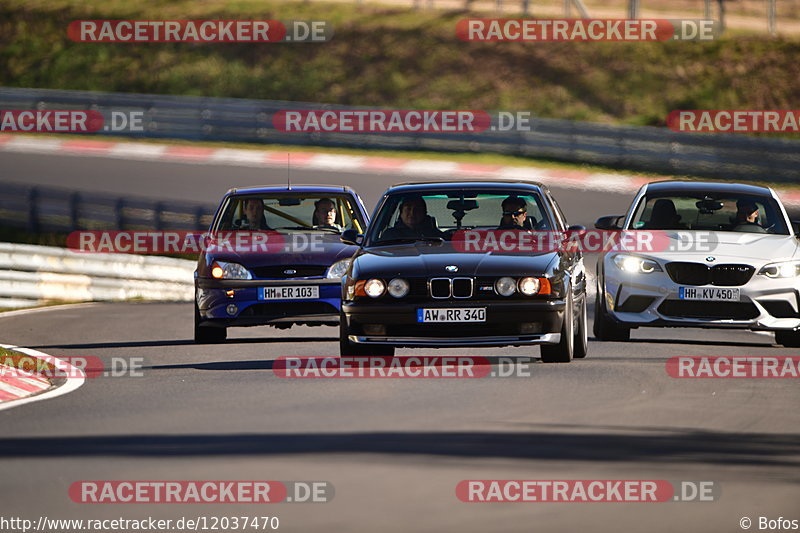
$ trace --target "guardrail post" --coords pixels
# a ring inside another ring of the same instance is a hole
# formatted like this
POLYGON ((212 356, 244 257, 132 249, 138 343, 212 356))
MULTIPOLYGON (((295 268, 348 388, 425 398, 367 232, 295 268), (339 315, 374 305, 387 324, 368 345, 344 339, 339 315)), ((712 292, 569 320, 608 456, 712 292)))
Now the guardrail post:
POLYGON ((771 35, 775 35, 777 31, 776 26, 776 0, 768 0, 768 30, 771 35))
POLYGON ((28 230, 34 233, 38 233, 40 229, 38 213, 38 206, 39 192, 37 187, 32 187, 29 192, 28 197, 28 230))
POLYGON ((628 13, 628 19, 639 19, 639 0, 629 0, 628 13))
POLYGON ((71 230, 73 231, 80 230, 79 224, 80 214, 80 210, 79 206, 80 200, 80 193, 75 192, 70 195, 70 210, 71 230))
POLYGON ((196 219, 195 224, 195 229, 198 231, 203 231, 208 228, 204 228, 202 224, 202 218, 204 214, 204 208, 199 206, 197 207, 195 214, 196 219))
POLYGON ((163 202, 157 202, 154 209, 155 225, 155 231, 163 231, 163 222, 161 217, 163 210, 163 202))
POLYGON ((124 230, 125 219, 124 214, 124 198, 118 198, 115 207, 115 214, 116 220, 117 230, 121 231, 124 230))

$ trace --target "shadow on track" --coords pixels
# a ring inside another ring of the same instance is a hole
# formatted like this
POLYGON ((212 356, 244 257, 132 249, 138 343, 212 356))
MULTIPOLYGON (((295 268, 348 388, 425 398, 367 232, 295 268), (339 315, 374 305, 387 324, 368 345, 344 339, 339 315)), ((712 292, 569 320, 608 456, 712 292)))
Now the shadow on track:
POLYGON ((800 434, 734 433, 692 430, 675 431, 665 434, 630 433, 631 428, 627 428, 628 433, 594 431, 590 433, 539 431, 511 432, 385 432, 297 434, 227 434, 147 435, 10 438, 0 439, 0 456, 7 458, 113 456, 151 457, 158 456, 184 457, 203 456, 286 456, 310 454, 362 454, 407 455, 472 458, 501 458, 569 461, 683 463, 700 464, 753 465, 797 468, 800 463, 800 434))
POLYGON ((89 343, 59 344, 26 346, 35 349, 61 348, 66 349, 98 349, 140 347, 188 346, 196 345, 199 346, 227 346, 239 344, 261 344, 315 342, 338 342, 338 337, 282 337, 278 338, 266 337, 255 338, 229 339, 223 343, 211 345, 205 345, 197 344, 192 340, 159 340, 137 341, 103 342, 89 343))
MULTIPOLYGON (((222 361, 206 363, 190 363, 144 366, 141 370, 163 370, 186 369, 220 371, 235 370, 273 370, 275 360, 256 360, 238 361, 222 361)), ((472 356, 478 359, 488 362, 490 366, 496 366, 502 363, 505 364, 510 360, 523 363, 534 364, 542 364, 541 359, 530 356, 472 356)), ((456 357, 443 355, 437 358, 434 363, 423 364, 419 367, 439 367, 449 363, 443 363, 443 359, 456 357)), ((339 354, 327 356, 297 356, 302 359, 331 357, 339 358, 339 354)), ((401 359, 420 356, 409 356, 402 355, 394 357, 401 359)), ((361 356, 354 359, 362 359, 368 356, 361 356)), ((475 362, 477 366, 484 366, 479 363, 475 362)), ((385 357, 378 357, 385 360, 385 357)))
MULTIPOLYGON (((698 340, 680 339, 668 339, 646 338, 633 338, 629 341, 626 341, 621 344, 633 345, 640 343, 650 344, 681 345, 710 346, 739 347, 754 347, 769 348, 775 345, 771 342, 766 341, 761 343, 753 342, 731 341, 698 340)), ((589 340, 596 342, 607 342, 605 341, 599 341, 594 337, 590 335, 589 340)), ((616 342, 614 341, 606 341, 609 342, 616 342)))

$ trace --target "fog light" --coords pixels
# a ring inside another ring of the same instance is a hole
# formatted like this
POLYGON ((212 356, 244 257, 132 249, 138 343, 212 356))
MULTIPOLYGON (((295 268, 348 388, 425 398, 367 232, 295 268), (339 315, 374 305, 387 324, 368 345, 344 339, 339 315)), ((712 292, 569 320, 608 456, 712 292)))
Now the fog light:
POLYGON ((542 332, 542 324, 534 322, 532 323, 520 323, 520 334, 538 334, 542 332))
POLYGON ((236 315, 238 312, 238 307, 234 304, 229 304, 226 308, 227 313, 230 315, 236 315))
POLYGON ((228 298, 233 298, 235 294, 235 291, 232 289, 228 289, 230 290, 226 290, 225 292, 228 298))
POLYGON ((386 329, 384 325, 378 324, 365 324, 362 326, 365 335, 386 335, 386 329))

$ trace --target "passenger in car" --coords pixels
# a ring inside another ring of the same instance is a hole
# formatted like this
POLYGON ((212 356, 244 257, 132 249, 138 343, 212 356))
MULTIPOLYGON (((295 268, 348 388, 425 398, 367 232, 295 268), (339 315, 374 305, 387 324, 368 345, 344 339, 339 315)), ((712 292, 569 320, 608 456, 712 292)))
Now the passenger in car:
POLYGON ((323 198, 315 202, 315 209, 312 218, 312 225, 318 229, 333 229, 341 233, 343 227, 336 223, 337 212, 335 204, 330 198, 323 198))
POLYGON ((403 200, 399 208, 399 216, 397 221, 394 226, 385 230, 380 239, 385 240, 415 238, 445 238, 446 234, 437 228, 435 219, 427 214, 427 205, 424 199, 420 197, 410 197, 403 200))

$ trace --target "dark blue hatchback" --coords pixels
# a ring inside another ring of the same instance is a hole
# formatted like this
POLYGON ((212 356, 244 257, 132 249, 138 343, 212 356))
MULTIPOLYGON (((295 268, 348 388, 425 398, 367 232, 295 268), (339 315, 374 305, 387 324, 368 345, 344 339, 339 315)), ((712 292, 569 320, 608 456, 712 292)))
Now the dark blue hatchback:
POLYGON ((340 233, 348 228, 363 234, 368 222, 368 215, 359 196, 349 187, 316 185, 233 188, 224 196, 215 216, 204 252, 200 255, 195 276, 195 317, 194 338, 197 343, 221 342, 227 337, 227 327, 268 325, 287 329, 295 324, 314 325, 338 325, 341 304, 341 280, 357 247, 340 242, 340 233))

